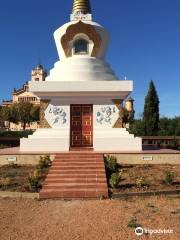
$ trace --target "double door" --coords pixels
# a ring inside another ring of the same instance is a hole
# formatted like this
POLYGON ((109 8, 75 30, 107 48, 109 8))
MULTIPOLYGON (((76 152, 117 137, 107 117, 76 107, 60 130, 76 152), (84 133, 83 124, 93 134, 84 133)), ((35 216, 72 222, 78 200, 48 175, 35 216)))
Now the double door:
POLYGON ((70 118, 71 124, 70 130, 71 136, 70 134, 71 147, 93 147, 93 105, 75 104, 77 105, 71 105, 70 114, 70 118))

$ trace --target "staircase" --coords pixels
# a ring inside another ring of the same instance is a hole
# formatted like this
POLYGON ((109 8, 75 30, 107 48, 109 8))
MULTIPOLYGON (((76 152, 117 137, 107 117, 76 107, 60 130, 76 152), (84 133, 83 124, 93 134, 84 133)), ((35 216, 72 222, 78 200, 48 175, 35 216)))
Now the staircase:
POLYGON ((68 199, 86 199, 101 198, 101 197, 108 198, 108 190, 105 170, 103 158, 103 154, 96 153, 90 152, 70 152, 56 155, 51 167, 40 192, 40 199, 51 199, 55 198, 68 199))

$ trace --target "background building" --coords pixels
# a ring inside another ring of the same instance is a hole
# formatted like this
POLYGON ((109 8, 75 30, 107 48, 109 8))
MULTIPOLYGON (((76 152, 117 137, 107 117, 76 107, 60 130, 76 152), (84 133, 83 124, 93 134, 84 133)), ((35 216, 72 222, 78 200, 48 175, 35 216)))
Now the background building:
MULTIPOLYGON (((12 93, 12 100, 8 100, 4 101, 3 99, 2 106, 4 107, 8 107, 15 103, 24 102, 29 102, 36 106, 40 105, 40 98, 33 93, 31 92, 29 92, 29 83, 27 82, 24 84, 23 84, 22 88, 18 89, 14 88, 13 92, 12 93)), ((37 67, 32 70, 31 75, 31 81, 40 81, 38 82, 45 81, 47 74, 47 73, 43 66, 39 64, 37 67)), ((21 130, 23 129, 21 123, 17 124, 5 122, 5 128, 8 129, 15 131, 16 130, 21 130)), ((33 129, 33 130, 38 128, 39 124, 38 122, 33 122, 27 126, 27 129, 33 129)))

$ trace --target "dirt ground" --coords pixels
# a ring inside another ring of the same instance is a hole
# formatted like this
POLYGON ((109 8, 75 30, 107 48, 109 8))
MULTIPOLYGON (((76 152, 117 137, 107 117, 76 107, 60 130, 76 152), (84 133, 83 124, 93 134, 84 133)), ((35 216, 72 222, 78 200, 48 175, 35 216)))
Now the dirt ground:
POLYGON ((0 240, 84 240, 133 240, 135 239, 178 240, 180 235, 180 196, 168 196, 164 197, 160 196, 161 197, 135 198, 123 200, 96 200, 82 201, 78 200, 74 201, 60 201, 56 200, 48 201, 43 201, 19 199, 0 199, 0 240), (144 235, 140 237, 135 235, 133 226, 134 222, 142 226, 142 228, 155 229, 173 229, 173 234, 164 234, 144 235))
POLYGON ((10 191, 25 192, 29 191, 28 184, 28 177, 34 170, 34 166, 27 165, 25 166, 16 165, 16 164, 11 166, 11 165, 0 166, 0 180, 5 179, 3 178, 8 179, 8 185, 4 186, 0 185, 0 191, 10 191))
POLYGON ((118 168, 119 171, 122 171, 122 178, 120 182, 119 187, 118 189, 111 189, 111 191, 115 193, 118 192, 126 193, 131 192, 146 191, 173 190, 180 189, 180 165, 149 165, 145 164, 147 165, 120 165, 118 168), (166 172, 170 172, 169 171, 174 173, 174 177, 173 184, 171 185, 166 185, 165 180, 166 172), (143 185, 139 190, 136 185, 136 179, 139 177, 143 177, 143 185))

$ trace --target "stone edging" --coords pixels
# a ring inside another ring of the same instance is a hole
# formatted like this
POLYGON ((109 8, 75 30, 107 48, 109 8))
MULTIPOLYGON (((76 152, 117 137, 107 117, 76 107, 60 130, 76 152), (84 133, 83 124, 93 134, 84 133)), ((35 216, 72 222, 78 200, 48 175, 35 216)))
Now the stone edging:
MULTIPOLYGON (((129 197, 135 197, 146 196, 150 196, 167 195, 180 194, 180 189, 176 190, 167 190, 157 191, 139 192, 123 193, 119 193, 113 194, 111 195, 111 199, 117 199, 129 197)), ((33 199, 39 199, 39 193, 35 193, 21 192, 14 192, 0 191, 0 198, 16 198, 33 199)))
POLYGON ((168 190, 156 191, 140 192, 123 193, 116 193, 111 195, 112 200, 113 199, 124 198, 128 197, 132 197, 137 196, 135 197, 142 196, 152 196, 165 195, 180 194, 180 189, 176 190, 168 190))
POLYGON ((0 191, 0 198, 19 198, 34 199, 39 199, 39 193, 35 193, 21 192, 12 192, 4 191, 0 191))

